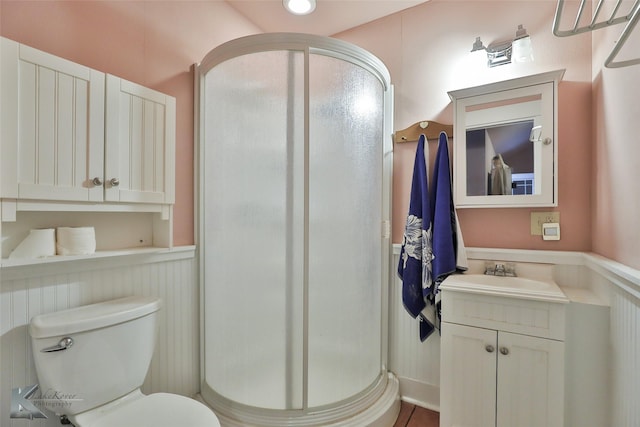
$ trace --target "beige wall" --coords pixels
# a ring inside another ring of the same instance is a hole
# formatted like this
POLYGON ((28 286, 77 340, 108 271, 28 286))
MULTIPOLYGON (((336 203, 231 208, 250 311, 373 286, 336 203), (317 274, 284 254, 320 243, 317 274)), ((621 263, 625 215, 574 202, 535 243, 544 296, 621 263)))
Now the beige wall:
MULTIPOLYGON (((636 269, 640 269, 640 65, 614 69, 604 67, 605 59, 610 53, 623 30, 624 24, 593 32, 593 124, 594 146, 592 172, 593 204, 593 251, 597 253, 636 269)), ((619 60, 640 58, 640 27, 638 25, 620 52, 619 60)), ((625 0, 624 5, 631 4, 630 0, 625 0)))
MULTIPOLYGON (((402 129, 420 120, 435 120, 452 124, 452 107, 447 91, 524 75, 564 68, 566 72, 560 87, 559 106, 559 206, 552 210, 560 211, 562 238, 559 242, 545 242, 538 236, 530 236, 530 209, 462 209, 458 211, 465 241, 468 246, 558 250, 591 250, 590 215, 591 131, 589 127, 591 111, 591 35, 570 39, 558 39, 550 33, 556 2, 536 0, 482 1, 433 0, 428 3, 340 34, 339 38, 355 43, 379 56, 390 70, 395 89, 395 130, 402 129), (517 24, 523 24, 532 37, 535 53, 535 63, 502 66, 491 69, 469 67, 465 61, 475 37, 481 36, 485 45, 514 37, 517 24)), ((393 242, 401 242, 407 210, 415 143, 396 144, 394 154, 393 242)), ((433 159, 437 143, 429 143, 433 159)))
MULTIPOLYGON (((467 245, 474 246, 560 250, 592 250, 636 268, 640 267, 637 213, 640 197, 636 189, 640 171, 636 164, 640 148, 637 143, 639 108, 638 66, 615 70, 602 69, 602 62, 623 26, 568 38, 555 38, 550 31, 556 0, 433 0, 427 3, 337 35, 341 39, 355 43, 380 57, 390 69, 396 92, 395 129, 401 129, 419 120, 428 119, 451 123, 452 111, 446 91, 527 74, 562 68, 567 70, 560 89, 559 169, 560 189, 558 210, 561 214, 562 241, 546 242, 529 235, 529 209, 468 209, 459 211, 467 245), (523 66, 508 65, 492 69, 473 70, 467 67, 464 59, 475 37, 481 36, 485 44, 513 37, 517 24, 523 24, 532 36, 537 62, 523 66)), ((237 37, 261 31, 222 2, 180 1, 117 1, 91 2, 3 0, 0 4, 0 33, 4 36, 174 95, 178 104, 177 195, 174 238, 177 245, 193 243, 193 107, 191 65, 201 59, 211 48, 237 37)), ((400 242, 408 201, 408 194, 415 143, 396 146, 395 156, 393 237, 395 242, 400 242)), ((637 36, 629 45, 637 51, 640 44, 637 36)))

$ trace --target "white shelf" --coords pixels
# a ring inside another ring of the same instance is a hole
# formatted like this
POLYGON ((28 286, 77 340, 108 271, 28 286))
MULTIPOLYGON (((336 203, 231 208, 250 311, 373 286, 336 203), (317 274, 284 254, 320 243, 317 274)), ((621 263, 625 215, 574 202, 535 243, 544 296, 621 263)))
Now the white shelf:
POLYGON ((196 246, 191 245, 171 248, 149 247, 130 248, 117 250, 97 251, 93 255, 71 256, 57 256, 38 259, 2 259, 0 265, 2 280, 7 281, 19 278, 25 278, 85 271, 108 268, 119 266, 164 262, 195 257, 196 246))
POLYGON ((168 248, 146 247, 141 247, 139 248, 127 248, 118 250, 98 251, 92 254, 86 255, 76 255, 68 256, 58 255, 49 257, 37 258, 15 258, 11 259, 7 258, 1 260, 0 268, 4 268, 30 265, 29 266, 35 265, 74 261, 85 260, 92 260, 111 257, 152 253, 156 253, 170 250, 168 248))
MULTIPOLYGON (((48 264, 66 260, 70 257, 55 257, 25 260, 9 259, 11 253, 29 234, 31 230, 64 227, 93 227, 95 231, 97 252, 104 255, 93 255, 89 258, 109 257, 140 248, 172 248, 172 220, 161 220, 161 213, 145 212, 100 212, 48 211, 44 212, 30 211, 17 213, 16 221, 4 222, 4 218, 1 226, 2 248, 2 266, 9 266, 29 264, 48 264)), ((87 257, 74 257, 73 260, 83 260, 87 257)))

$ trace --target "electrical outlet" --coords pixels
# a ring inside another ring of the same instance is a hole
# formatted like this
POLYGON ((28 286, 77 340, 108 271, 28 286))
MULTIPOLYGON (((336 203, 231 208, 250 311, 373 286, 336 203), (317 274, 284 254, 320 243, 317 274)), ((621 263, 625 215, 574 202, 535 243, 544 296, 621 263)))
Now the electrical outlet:
POLYGON ((531 212, 531 235, 542 235, 542 223, 560 223, 560 212, 531 212))

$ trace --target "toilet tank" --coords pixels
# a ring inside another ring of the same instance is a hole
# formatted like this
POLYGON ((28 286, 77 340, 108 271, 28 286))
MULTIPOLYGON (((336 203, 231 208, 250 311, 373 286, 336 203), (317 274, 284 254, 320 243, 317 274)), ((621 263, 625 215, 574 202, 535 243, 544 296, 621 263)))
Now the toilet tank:
POLYGON ((147 374, 155 344, 157 324, 156 317, 161 305, 160 298, 133 296, 36 316, 30 320, 29 330, 42 404, 58 414, 73 415, 102 405, 125 395, 141 386, 147 374), (68 337, 74 342, 65 349, 60 349, 68 337))

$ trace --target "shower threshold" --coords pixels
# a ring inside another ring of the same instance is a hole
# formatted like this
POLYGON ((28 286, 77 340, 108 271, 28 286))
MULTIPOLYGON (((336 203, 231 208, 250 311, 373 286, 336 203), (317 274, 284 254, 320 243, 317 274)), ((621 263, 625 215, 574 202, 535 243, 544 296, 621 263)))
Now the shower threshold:
POLYGON ((335 406, 316 410, 312 408, 308 411, 271 410, 254 408, 243 409, 241 405, 235 404, 219 396, 204 383, 203 388, 203 393, 197 395, 196 399, 211 407, 220 420, 221 427, 339 427, 392 427, 397 419, 400 409, 399 382, 393 373, 388 373, 380 381, 365 394, 354 402, 348 402, 341 406, 335 406))

